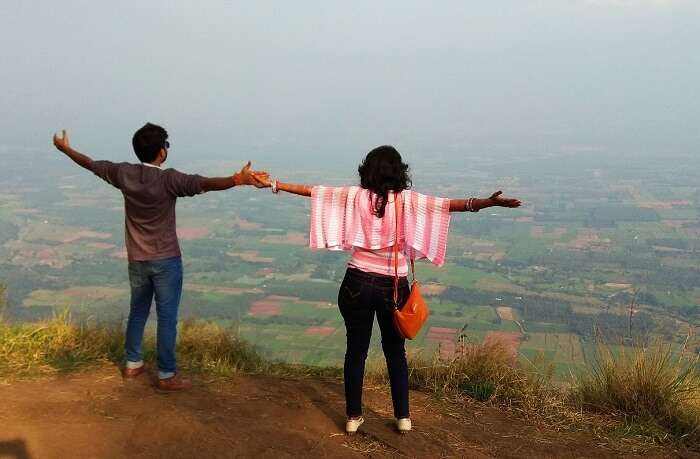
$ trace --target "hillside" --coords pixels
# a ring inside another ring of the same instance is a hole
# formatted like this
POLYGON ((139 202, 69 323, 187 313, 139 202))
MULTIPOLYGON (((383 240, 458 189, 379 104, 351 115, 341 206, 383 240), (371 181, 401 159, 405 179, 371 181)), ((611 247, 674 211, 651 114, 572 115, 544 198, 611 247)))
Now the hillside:
POLYGON ((123 382, 115 366, 106 365, 93 369, 47 377, 0 382, 0 458, 147 458, 240 457, 273 458, 296 457, 353 458, 418 457, 517 458, 528 457, 585 458, 665 458, 669 457, 700 458, 700 454, 648 447, 628 441, 607 444, 592 433, 552 431, 509 416, 506 412, 475 402, 459 406, 437 401, 424 393, 412 392, 412 409, 415 431, 403 437, 392 429, 388 392, 381 386, 366 391, 367 421, 359 434, 351 438, 343 434, 343 405, 342 382, 336 379, 238 375, 230 377, 197 377, 192 392, 179 394, 161 394, 153 390, 148 376, 136 381, 123 382))

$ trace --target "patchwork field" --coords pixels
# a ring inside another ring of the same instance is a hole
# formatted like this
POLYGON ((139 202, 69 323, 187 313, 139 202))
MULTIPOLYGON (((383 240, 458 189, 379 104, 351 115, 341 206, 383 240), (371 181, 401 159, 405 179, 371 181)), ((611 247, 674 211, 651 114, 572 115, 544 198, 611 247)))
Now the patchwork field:
POLYGON ((489 331, 484 338, 484 344, 488 345, 499 344, 504 346, 510 353, 514 360, 518 358, 520 343, 524 337, 521 333, 517 332, 489 331))
POLYGON ((264 300, 254 302, 248 314, 255 317, 267 317, 277 315, 279 315, 281 311, 281 307, 282 303, 280 301, 264 300))
MULTIPOLYGON (((689 331, 700 336, 700 254, 697 185, 680 171, 668 172, 663 164, 620 165, 609 173, 584 158, 571 159, 575 164, 554 172, 551 165, 513 164, 513 176, 505 177, 488 162, 477 162, 467 190, 463 170, 441 170, 435 175, 422 172, 416 189, 459 197, 475 191, 486 194, 494 185, 510 187, 505 192, 522 197, 527 206, 519 210, 491 209, 474 214, 452 214, 446 264, 438 269, 424 261, 417 262, 417 277, 432 312, 425 329, 407 345, 409 350, 453 356, 456 343, 504 342, 521 361, 550 365, 561 379, 589 361, 594 327, 603 326, 613 342, 628 339, 628 305, 635 294, 633 339, 660 338, 676 346, 684 343, 689 331), (575 168, 585 179, 569 172, 575 168)), ((297 197, 240 189, 230 193, 211 193, 178 202, 178 222, 185 273, 182 314, 229 324, 271 358, 303 363, 342 364, 345 345, 345 329, 336 302, 349 254, 307 249, 309 201, 297 197)), ((16 178, 19 174, 0 169, 0 182, 5 192, 0 193, 0 283, 8 285, 8 314, 27 321, 66 307, 80 317, 123 317, 128 311, 128 281, 123 236, 123 202, 119 192, 66 166, 66 170, 50 169, 51 179, 30 188, 16 178)), ((318 183, 321 178, 346 184, 348 179, 320 169, 300 173, 293 178, 301 183, 318 183)), ((378 330, 375 324, 372 352, 380 352, 378 330)), ((210 170, 229 170, 229 162, 218 164, 210 170)))
POLYGON ((269 235, 264 237, 261 241, 262 243, 273 244, 282 244, 291 245, 308 246, 308 238, 306 234, 298 232, 288 232, 284 235, 269 235))
POLYGON ((183 286, 184 290, 202 293, 214 293, 238 296, 244 294, 260 294, 265 293, 261 290, 256 288, 243 288, 229 287, 215 286, 203 284, 185 283, 183 286))
POLYGON ((323 326, 311 326, 305 330, 305 335, 316 336, 328 336, 332 334, 337 331, 337 327, 323 326))
POLYGON ((514 319, 514 315, 513 308, 508 306, 501 306, 496 308, 497 313, 499 317, 503 320, 508 320, 512 321, 516 319, 514 319))
POLYGON ((70 308, 79 308, 83 305, 90 305, 103 301, 116 299, 122 297, 126 297, 128 293, 127 289, 121 288, 101 286, 91 286, 89 287, 74 287, 59 291, 45 290, 36 290, 31 292, 23 301, 24 307, 41 306, 50 306, 57 309, 70 308))
POLYGON ((242 252, 229 252, 226 254, 232 257, 236 257, 245 262, 256 263, 265 263, 270 264, 275 262, 275 258, 267 257, 262 257, 258 256, 258 252, 254 251, 246 251, 242 252))

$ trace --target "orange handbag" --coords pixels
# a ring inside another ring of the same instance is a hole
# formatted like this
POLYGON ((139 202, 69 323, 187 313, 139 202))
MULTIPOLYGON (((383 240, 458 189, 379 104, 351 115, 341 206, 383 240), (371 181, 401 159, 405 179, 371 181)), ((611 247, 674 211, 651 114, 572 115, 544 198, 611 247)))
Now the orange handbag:
POLYGON ((409 296, 402 308, 398 309, 398 286, 399 282, 398 269, 399 235, 400 207, 399 202, 401 195, 395 193, 395 215, 396 227, 395 242, 393 250, 395 273, 393 298, 394 302, 393 320, 396 331, 403 339, 414 339, 417 335, 429 316, 429 309, 422 296, 420 290, 415 274, 415 264, 413 259, 411 259, 412 282, 409 296))

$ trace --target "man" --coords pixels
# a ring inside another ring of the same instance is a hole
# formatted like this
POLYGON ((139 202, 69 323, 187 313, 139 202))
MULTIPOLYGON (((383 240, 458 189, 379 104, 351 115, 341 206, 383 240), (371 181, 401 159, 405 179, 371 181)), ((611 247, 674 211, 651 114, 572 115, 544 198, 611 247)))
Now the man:
POLYGON ((53 141, 55 147, 81 166, 120 190, 124 196, 125 208, 125 237, 129 263, 128 267, 131 290, 131 302, 125 342, 126 365, 122 375, 126 378, 135 378, 145 372, 142 347, 144 330, 154 295, 158 320, 157 333, 158 389, 168 391, 179 391, 191 388, 191 381, 177 373, 175 353, 178 309, 182 291, 183 275, 181 256, 176 230, 175 204, 178 197, 194 196, 205 192, 223 190, 242 185, 264 186, 263 181, 269 177, 266 172, 252 171, 250 162, 234 175, 226 177, 210 178, 182 173, 174 169, 164 169, 160 166, 166 161, 170 147, 166 130, 155 124, 148 123, 135 132, 132 140, 133 148, 141 164, 117 163, 97 161, 71 148, 65 129, 60 137, 54 134, 53 141))

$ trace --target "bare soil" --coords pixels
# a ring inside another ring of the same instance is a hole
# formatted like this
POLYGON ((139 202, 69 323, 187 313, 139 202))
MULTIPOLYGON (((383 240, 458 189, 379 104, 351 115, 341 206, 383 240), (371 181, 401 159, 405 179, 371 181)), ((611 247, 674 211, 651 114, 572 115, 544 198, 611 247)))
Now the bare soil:
POLYGON ((186 393, 162 394, 153 389, 152 375, 125 382, 113 366, 88 371, 45 378, 0 382, 0 458, 297 458, 388 458, 401 457, 525 458, 700 458, 698 454, 646 447, 623 441, 610 445, 588 432, 557 432, 519 420, 502 411, 476 403, 456 406, 419 393, 411 393, 413 432, 407 435, 399 435, 394 428, 387 389, 371 388, 365 391, 366 421, 357 436, 344 436, 344 406, 342 382, 334 379, 302 379, 242 375, 228 378, 196 377, 193 390, 186 393))

